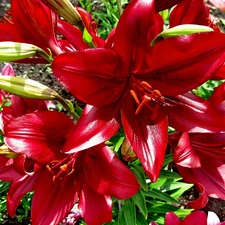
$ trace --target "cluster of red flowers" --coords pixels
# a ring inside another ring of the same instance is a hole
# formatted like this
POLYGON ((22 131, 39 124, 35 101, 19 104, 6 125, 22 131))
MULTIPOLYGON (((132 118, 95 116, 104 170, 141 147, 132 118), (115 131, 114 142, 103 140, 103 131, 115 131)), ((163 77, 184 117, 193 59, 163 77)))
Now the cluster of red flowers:
MULTIPOLYGON (((99 225, 112 219, 112 203, 111 196, 121 199, 129 198, 139 191, 139 185, 135 176, 130 170, 105 143, 122 128, 129 145, 133 150, 151 181, 154 182, 158 179, 168 145, 172 149, 174 163, 185 180, 198 186, 203 195, 190 205, 195 208, 202 208, 207 202, 208 196, 225 199, 225 112, 224 108, 225 90, 224 83, 215 89, 211 97, 207 100, 195 95, 191 91, 210 79, 224 79, 225 43, 225 36, 210 20, 209 11, 203 0, 132 0, 125 9, 116 27, 105 41, 98 36, 96 24, 88 12, 78 7, 73 7, 65 0, 11 0, 10 18, 3 19, 0 24, 0 42, 12 42, 27 43, 37 46, 47 52, 51 51, 52 55, 51 68, 60 83, 68 89, 72 95, 86 104, 79 119, 75 122, 65 114, 49 110, 45 101, 40 99, 27 99, 14 95, 10 96, 11 105, 3 107, 1 114, 1 126, 4 138, 4 144, 0 151, 0 179, 11 182, 7 200, 8 213, 13 216, 22 197, 28 192, 34 192, 31 210, 33 224, 58 224, 68 213, 77 201, 81 215, 88 225, 99 225), (159 12, 172 7, 167 32, 163 34, 164 22, 159 12), (83 39, 83 31, 90 33, 91 40, 89 43, 83 39), (168 127, 172 127, 175 131, 168 134, 168 127)), ((21 59, 18 63, 49 63, 38 54, 33 57, 21 59)), ((9 65, 2 70, 2 75, 14 75, 9 65)))

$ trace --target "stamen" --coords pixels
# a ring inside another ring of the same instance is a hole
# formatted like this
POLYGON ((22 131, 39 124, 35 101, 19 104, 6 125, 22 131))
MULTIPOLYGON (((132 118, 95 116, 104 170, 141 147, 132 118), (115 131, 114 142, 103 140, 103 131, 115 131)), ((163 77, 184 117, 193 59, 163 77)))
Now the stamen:
POLYGON ((140 105, 140 101, 139 101, 137 96, 135 92, 132 90, 130 90, 130 92, 135 101, 138 105, 140 105))
POLYGON ((141 105, 140 103, 137 109, 136 108, 135 114, 138 115, 143 107, 147 102, 151 101, 151 98, 145 95, 143 101, 142 99, 141 105))
POLYGON ((60 166, 60 169, 65 172, 66 172, 68 168, 67 164, 62 165, 64 166, 60 166))

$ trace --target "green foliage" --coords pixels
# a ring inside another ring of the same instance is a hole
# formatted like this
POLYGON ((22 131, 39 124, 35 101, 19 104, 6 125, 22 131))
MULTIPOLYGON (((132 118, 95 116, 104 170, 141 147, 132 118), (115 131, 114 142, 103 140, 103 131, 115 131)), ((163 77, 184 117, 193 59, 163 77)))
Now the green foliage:
POLYGON ((220 80, 219 81, 215 80, 210 80, 206 82, 193 91, 194 94, 201 97, 205 99, 208 99, 211 95, 215 87, 219 86, 219 85, 224 82, 220 80))

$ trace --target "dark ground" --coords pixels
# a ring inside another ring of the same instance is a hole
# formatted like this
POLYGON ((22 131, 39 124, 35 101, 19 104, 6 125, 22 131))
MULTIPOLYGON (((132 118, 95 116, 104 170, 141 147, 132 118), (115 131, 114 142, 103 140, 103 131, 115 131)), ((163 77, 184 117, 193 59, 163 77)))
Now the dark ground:
MULTIPOLYGON (((13 64, 16 75, 26 75, 30 78, 38 81, 52 88, 56 91, 63 97, 75 102, 75 100, 69 93, 69 92, 62 88, 52 74, 50 69, 47 66, 43 65, 17 64, 13 64)), ((207 212, 208 211, 212 211, 216 213, 219 217, 221 221, 225 221, 225 201, 217 199, 209 198, 209 202, 203 210, 207 212)), ((221 12, 221 11, 213 7, 210 4, 208 5, 211 9, 211 13, 213 16, 213 21, 225 32, 224 26, 219 18, 225 18, 225 12, 221 12)), ((26 225, 30 224, 29 218, 22 220, 24 221, 18 222, 17 219, 6 218, 4 224, 15 224, 26 225)), ((10 0, 0 0, 0 20, 6 10, 8 9, 10 0)), ((183 195, 182 202, 193 200, 193 195, 197 194, 192 191, 188 192, 184 197, 183 195)), ((3 66, 3 63, 0 63, 0 72, 3 66)), ((76 5, 77 1, 75 0, 74 2, 76 5)))

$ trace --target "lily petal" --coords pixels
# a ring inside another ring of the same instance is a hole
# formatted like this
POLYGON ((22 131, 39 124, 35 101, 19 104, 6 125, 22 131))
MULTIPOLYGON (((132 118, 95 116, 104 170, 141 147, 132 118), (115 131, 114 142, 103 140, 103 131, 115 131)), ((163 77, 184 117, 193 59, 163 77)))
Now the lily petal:
POLYGON ((147 60, 149 64, 149 69, 146 70, 144 74, 137 74, 137 76, 149 83, 153 88, 160 91, 163 96, 172 96, 182 94, 195 88, 202 84, 213 76, 223 63, 225 59, 225 35, 217 32, 206 32, 204 33, 200 33, 188 35, 184 35, 164 40, 156 44, 152 47, 147 60), (207 41, 207 47, 205 44, 207 41))
POLYGON ((43 224, 44 225, 50 225, 59 224, 66 216, 72 208, 76 202, 79 196, 79 194, 83 180, 76 169, 76 173, 73 173, 72 176, 67 176, 63 183, 53 181, 53 177, 51 172, 46 169, 42 175, 40 181, 36 185, 33 198, 31 210, 32 214, 32 224, 35 225, 43 224), (80 176, 78 180, 76 176, 80 176))
POLYGON ((113 51, 109 49, 88 49, 88 50, 79 52, 67 53, 58 55, 54 60, 52 64, 52 69, 54 74, 65 87, 77 98, 85 103, 97 106, 102 106, 107 105, 113 102, 119 98, 123 91, 125 87, 128 74, 124 72, 124 67, 122 66, 120 57, 113 51))
POLYGON ((64 146, 63 151, 67 153, 71 153, 89 148, 96 145, 102 143, 112 137, 118 130, 120 126, 119 109, 118 105, 113 104, 108 106, 102 107, 96 107, 87 105, 83 111, 81 116, 67 141, 64 146))
POLYGON ((165 98, 164 110, 166 111, 169 119, 169 124, 176 129, 180 131, 197 132, 217 132, 224 131, 225 125, 223 117, 213 106, 209 104, 209 102, 199 97, 189 93, 184 94, 186 95, 180 95, 175 97, 165 98))
POLYGON ((102 225, 102 224, 107 222, 111 222, 112 218, 112 201, 110 196, 107 196, 99 194, 95 192, 86 184, 84 184, 82 190, 80 198, 78 207, 79 207, 81 214, 85 221, 88 225, 102 225))
POLYGON ((27 157, 35 160, 41 163, 47 163, 58 158, 61 158, 62 154, 60 152, 65 142, 73 128, 74 124, 72 120, 64 114, 52 111, 47 111, 45 112, 38 112, 25 115, 14 119, 10 121, 10 123, 5 126, 4 131, 5 132, 4 139, 5 142, 12 151, 26 155, 27 157))
POLYGON ((119 199, 123 199, 128 198, 136 194, 140 187, 135 176, 123 162, 116 156, 114 152, 104 145, 100 145, 87 150, 86 149, 86 154, 84 162, 86 166, 84 171, 85 175, 85 178, 88 183, 90 187, 98 193, 104 195, 113 196, 119 199))
POLYGON ((167 143, 167 134, 168 125, 167 118, 164 112, 161 108, 157 111, 157 115, 155 115, 155 118, 151 118, 151 111, 147 108, 143 108, 139 114, 135 115, 136 106, 130 94, 123 102, 122 109, 122 121, 127 139, 130 145, 140 160, 146 172, 150 179, 154 182, 156 181, 159 175, 162 165, 164 158, 165 151, 167 143))

